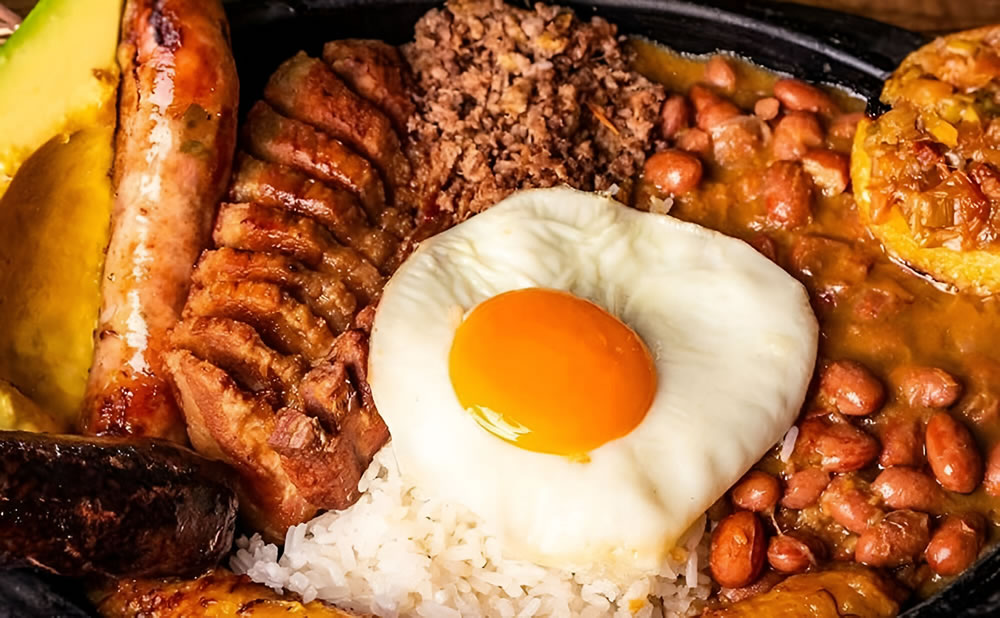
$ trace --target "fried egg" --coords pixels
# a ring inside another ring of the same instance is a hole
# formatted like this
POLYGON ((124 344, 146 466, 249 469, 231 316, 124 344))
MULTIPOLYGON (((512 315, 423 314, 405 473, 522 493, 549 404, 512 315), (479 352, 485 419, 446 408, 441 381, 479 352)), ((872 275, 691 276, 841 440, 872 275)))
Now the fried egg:
POLYGON ((815 362, 818 328, 803 286, 744 242, 671 217, 630 209, 606 197, 565 188, 521 191, 469 220, 422 243, 388 282, 378 307, 371 337, 369 380, 376 405, 388 426, 400 471, 425 493, 470 508, 501 541, 504 556, 568 570, 601 568, 619 571, 655 571, 690 525, 788 431, 802 405, 815 362))

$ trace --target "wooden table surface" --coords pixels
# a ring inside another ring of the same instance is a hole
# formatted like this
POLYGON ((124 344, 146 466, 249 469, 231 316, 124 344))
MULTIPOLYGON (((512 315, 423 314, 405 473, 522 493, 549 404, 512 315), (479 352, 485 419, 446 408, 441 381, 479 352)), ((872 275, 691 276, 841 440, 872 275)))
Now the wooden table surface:
MULTIPOLYGON (((1000 23, 1000 0, 795 0, 801 3, 837 9, 874 18, 915 30, 927 32, 944 32, 969 28, 992 23, 1000 23)), ((0 2, 24 15, 37 0, 0 0, 0 2)))

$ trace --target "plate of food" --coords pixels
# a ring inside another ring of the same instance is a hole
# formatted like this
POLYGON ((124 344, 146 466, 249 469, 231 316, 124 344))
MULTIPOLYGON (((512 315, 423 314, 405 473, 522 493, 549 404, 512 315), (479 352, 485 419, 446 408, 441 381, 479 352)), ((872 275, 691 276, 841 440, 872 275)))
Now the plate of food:
POLYGON ((0 616, 571 616, 658 617, 984 615, 994 612, 1000 516, 1000 305, 1000 239, 1000 26, 933 39, 862 18, 798 6, 595 0, 560 5, 418 0, 43 0, 0 50, 0 512, 0 616))

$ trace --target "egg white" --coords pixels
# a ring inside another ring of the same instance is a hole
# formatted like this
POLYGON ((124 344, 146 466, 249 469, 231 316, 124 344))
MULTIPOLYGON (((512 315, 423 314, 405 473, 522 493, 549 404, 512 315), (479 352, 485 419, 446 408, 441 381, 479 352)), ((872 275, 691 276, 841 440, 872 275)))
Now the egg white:
POLYGON ((480 215, 424 242, 390 279, 379 304, 372 333, 368 376, 377 408, 388 425, 401 472, 425 492, 469 507, 502 540, 504 556, 554 567, 654 571, 687 528, 787 431, 802 405, 815 361, 818 327, 802 285, 743 242, 677 219, 630 209, 606 197, 563 188, 518 192, 480 215), (659 377, 656 395, 648 414, 633 431, 590 452, 588 463, 524 450, 485 431, 459 403, 449 377, 449 350, 461 317, 481 302, 503 292, 530 287, 561 289, 598 304, 636 331, 651 350, 659 377))

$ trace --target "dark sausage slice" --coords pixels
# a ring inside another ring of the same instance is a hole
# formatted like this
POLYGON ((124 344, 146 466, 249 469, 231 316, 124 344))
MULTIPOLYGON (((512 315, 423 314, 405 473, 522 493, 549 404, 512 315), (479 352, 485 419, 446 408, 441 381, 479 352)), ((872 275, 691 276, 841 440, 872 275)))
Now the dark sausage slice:
POLYGON ((226 467, 162 440, 143 439, 89 438, 20 432, 0 432, 0 566, 32 565, 59 574, 72 576, 91 575, 148 577, 196 575, 217 564, 231 549, 238 504, 226 467))

